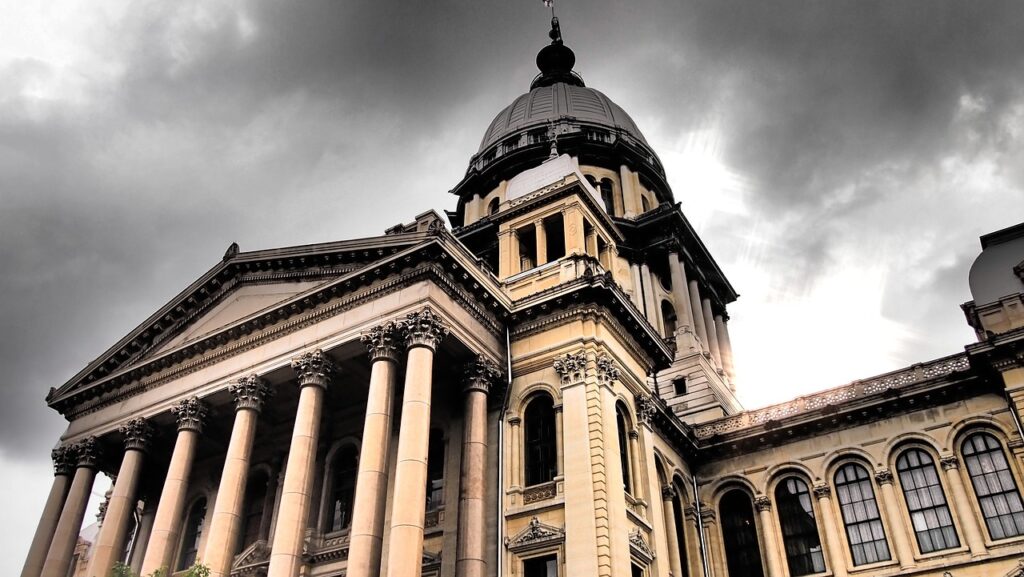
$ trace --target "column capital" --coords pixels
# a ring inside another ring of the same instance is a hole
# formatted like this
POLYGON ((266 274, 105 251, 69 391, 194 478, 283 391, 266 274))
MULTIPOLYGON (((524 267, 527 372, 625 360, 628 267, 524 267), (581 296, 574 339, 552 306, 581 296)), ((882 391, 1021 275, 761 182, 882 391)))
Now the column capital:
POLYGON ((676 497, 677 493, 674 487, 670 484, 662 485, 661 491, 663 500, 667 501, 672 499, 676 497))
POLYGON ((880 485, 891 484, 894 482, 893 475, 890 469, 886 468, 876 470, 875 475, 876 483, 880 485))
POLYGON ((463 387, 463 392, 480 391, 487 395, 492 384, 496 384, 503 374, 497 364, 482 355, 477 355, 474 359, 467 363, 464 368, 463 387))
POLYGON ((812 490, 815 497, 819 499, 825 498, 829 498, 831 495, 831 488, 828 484, 824 483, 820 483, 813 486, 812 490))
POLYGON ((508 421, 509 425, 514 426, 518 426, 520 425, 522 421, 521 417, 517 416, 509 416, 508 421))
POLYGON ((604 354, 600 354, 596 360, 596 365, 598 382, 601 384, 609 385, 618 380, 620 375, 619 369, 616 368, 611 358, 604 354))
POLYGON ((553 362, 553 367, 560 377, 562 386, 572 384, 583 380, 586 364, 586 356, 583 350, 574 353, 570 353, 557 357, 553 362))
POLYGON ((958 469, 960 465, 958 457, 953 454, 940 457, 940 464, 943 470, 949 470, 958 469))
POLYGON ((759 512, 763 512, 770 511, 772 507, 771 501, 769 497, 765 495, 759 495, 754 498, 754 505, 755 509, 759 512))
POLYGON ((656 401, 650 395, 644 394, 635 395, 635 404, 638 421, 642 424, 651 427, 653 424, 653 418, 657 411, 656 401))
POLYGON ((291 360, 291 367, 298 377, 300 387, 311 385, 326 388, 329 383, 331 375, 335 372, 335 366, 332 360, 324 354, 320 348, 307 352, 291 360))
POLYGON ((207 406, 197 397, 194 396, 184 399, 171 407, 170 411, 177 418, 178 431, 183 431, 187 430, 201 433, 208 411, 207 406))
POLYGON ((273 396, 273 391, 264 379, 263 379, 254 374, 241 378, 236 382, 229 385, 228 390, 235 398, 236 404, 236 411, 246 409, 250 409, 257 412, 261 412, 263 404, 266 398, 273 396))
POLYGON ((98 469, 98 463, 101 457, 102 453, 98 440, 94 435, 76 443, 70 448, 76 458, 76 463, 77 467, 82 468, 98 469))
POLYGON ((144 453, 148 450, 150 441, 153 435, 153 428, 144 418, 137 418, 129 421, 118 428, 119 433, 124 436, 125 450, 136 450, 144 453))
POLYGON ((443 321, 429 308, 425 308, 419 311, 409 313, 401 323, 407 348, 412 348, 420 346, 436 351, 437 347, 450 331, 443 321))
POLYGON ((75 468, 76 463, 75 454, 73 446, 61 445, 51 450, 51 458, 53 462, 55 476, 60 475, 71 475, 75 468))
POLYGON ((371 362, 386 360, 398 363, 398 347, 401 336, 401 324, 394 321, 387 321, 368 330, 360 335, 360 340, 366 345, 371 362))

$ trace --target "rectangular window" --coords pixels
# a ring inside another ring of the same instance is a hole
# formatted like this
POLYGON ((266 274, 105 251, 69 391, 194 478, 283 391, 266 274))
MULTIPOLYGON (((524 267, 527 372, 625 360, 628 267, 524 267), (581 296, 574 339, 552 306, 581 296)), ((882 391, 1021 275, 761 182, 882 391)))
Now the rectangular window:
POLYGON ((560 212, 543 220, 546 242, 546 252, 547 262, 551 262, 565 256, 566 251, 565 246, 565 237, 563 216, 560 212))
POLYGON ((546 555, 548 556, 537 557, 524 560, 523 565, 523 577, 558 577, 558 564, 556 555, 546 555))
POLYGON ((675 378, 672 382, 675 394, 678 395, 685 395, 687 392, 686 384, 686 380, 685 376, 680 376, 675 378))
POLYGON ((519 244, 520 272, 532 269, 537 266, 536 231, 534 225, 530 225, 517 230, 516 234, 519 244))

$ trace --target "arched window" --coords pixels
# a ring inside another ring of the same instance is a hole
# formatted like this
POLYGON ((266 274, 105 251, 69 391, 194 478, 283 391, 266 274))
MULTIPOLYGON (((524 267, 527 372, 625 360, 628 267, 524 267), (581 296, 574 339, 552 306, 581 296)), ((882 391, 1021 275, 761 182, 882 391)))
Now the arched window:
POLYGON ((1001 446, 992 435, 985 433, 977 433, 967 438, 962 445, 962 455, 991 538, 995 540, 1013 537, 1024 534, 1024 505, 1001 446))
POLYGON ((681 496, 683 492, 681 483, 674 483, 675 490, 672 499, 674 520, 676 529, 676 540, 680 558, 683 575, 679 577, 686 577, 688 574, 687 552, 685 538, 685 529, 681 496))
POLYGON ((907 507, 920 551, 925 553, 958 547, 960 544, 932 457, 923 450, 914 448, 904 451, 897 460, 897 469, 907 507))
POLYGON ((427 476, 426 510, 435 510, 441 508, 444 504, 444 481, 445 447, 443 431, 436 429, 431 429, 429 436, 428 447, 427 476))
POLYGON ((884 529, 869 474, 865 468, 857 464, 851 463, 842 466, 835 475, 835 488, 848 541, 855 566, 890 560, 890 554, 884 529))
POLYGON ((734 489, 725 494, 722 498, 719 506, 722 523, 722 533, 729 577, 764 577, 764 573, 751 501, 748 495, 742 490, 734 489))
POLYGON ((197 558, 206 514, 207 499, 203 498, 195 502, 189 511, 184 527, 181 548, 178 558, 177 571, 186 570, 194 564, 197 558))
POLYGON ((353 508, 355 485, 358 472, 358 454, 355 445, 346 445, 337 451, 332 461, 331 496, 331 512, 328 531, 340 531, 350 526, 353 508))
POLYGON ((524 413, 525 452, 525 485, 530 486, 545 483, 553 480, 557 472, 556 454, 555 417, 552 398, 546 394, 540 394, 529 402, 524 413))
POLYGON ((606 178, 600 181, 599 188, 600 194, 607 214, 614 215, 614 201, 612 181, 606 178))
POLYGON ((801 478, 789 477, 780 482, 775 489, 775 497, 789 572, 792 577, 796 577, 824 572, 825 568, 823 553, 808 486, 801 478))
POLYGON ((493 215, 497 213, 499 208, 500 202, 498 198, 493 198, 488 204, 487 215, 493 215))
POLYGON ((667 337, 671 337, 675 335, 677 324, 677 318, 675 308, 666 300, 661 300, 661 311, 665 335, 667 337))
POLYGON ((266 502, 269 478, 265 472, 257 471, 248 480, 245 501, 245 516, 242 521, 243 525, 242 540, 240 546, 240 551, 264 537, 261 532, 266 502))
POLYGON ((616 403, 616 415, 617 433, 619 445, 619 450, 620 464, 622 472, 623 482, 625 492, 632 494, 632 483, 630 466, 629 439, 627 432, 628 428, 624 409, 620 403, 616 403))

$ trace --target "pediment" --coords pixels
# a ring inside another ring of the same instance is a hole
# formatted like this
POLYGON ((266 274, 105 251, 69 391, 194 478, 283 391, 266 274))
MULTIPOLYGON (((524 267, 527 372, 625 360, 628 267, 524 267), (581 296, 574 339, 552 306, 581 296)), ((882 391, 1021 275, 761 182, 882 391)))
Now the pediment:
POLYGON ((538 547, 542 547, 554 542, 564 541, 565 535, 564 529, 543 523, 535 515, 529 522, 527 526, 514 536, 506 539, 506 546, 510 551, 515 552, 527 551, 538 547))

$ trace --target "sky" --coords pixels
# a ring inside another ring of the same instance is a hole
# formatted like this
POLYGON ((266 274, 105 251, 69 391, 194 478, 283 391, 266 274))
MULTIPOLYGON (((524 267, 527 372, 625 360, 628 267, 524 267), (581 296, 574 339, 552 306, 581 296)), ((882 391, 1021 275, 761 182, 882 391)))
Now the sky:
MULTIPOLYGON (((0 318, 0 506, 5 512, 0 574, 15 575, 20 569, 52 478, 49 451, 67 424, 42 399, 214 264, 232 241, 250 250, 377 235, 427 209, 454 209, 455 197, 446 193, 460 180, 492 116, 529 87, 536 53, 547 41, 549 13, 538 0, 396 2, 228 0, 132 1, 0 0, 0 318)), ((1024 221, 1024 13, 1017 2, 755 0, 556 1, 565 42, 576 51, 578 73, 629 112, 663 161, 674 196, 742 297, 729 308, 741 402, 753 408, 960 351, 973 337, 958 306, 970 298, 966 273, 980 250, 977 236, 1024 221)))

